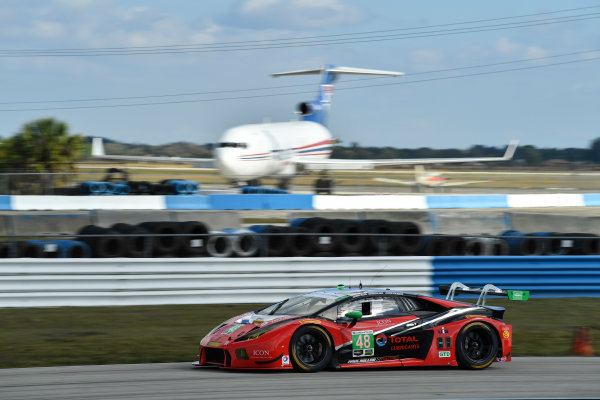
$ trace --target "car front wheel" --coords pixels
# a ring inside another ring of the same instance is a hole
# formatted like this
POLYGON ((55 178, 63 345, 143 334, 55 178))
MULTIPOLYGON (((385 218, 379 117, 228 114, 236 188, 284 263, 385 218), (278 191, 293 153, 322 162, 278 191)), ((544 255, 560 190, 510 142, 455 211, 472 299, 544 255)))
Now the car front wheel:
POLYGON ((294 368, 300 371, 309 372, 316 372, 325 368, 329 363, 333 353, 331 340, 328 334, 322 327, 316 326, 302 326, 293 334, 290 344, 290 355, 294 368))

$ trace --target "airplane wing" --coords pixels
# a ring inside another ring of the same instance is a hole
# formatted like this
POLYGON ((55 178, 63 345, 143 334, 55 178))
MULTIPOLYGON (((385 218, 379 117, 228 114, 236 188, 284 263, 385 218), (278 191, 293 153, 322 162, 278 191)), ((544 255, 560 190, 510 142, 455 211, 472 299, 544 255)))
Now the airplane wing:
MULTIPOLYGON (((439 187, 462 186, 471 184, 482 183, 489 183, 495 181, 488 180, 486 181, 467 181, 445 182, 437 183, 433 186, 439 187)), ((420 183, 415 181, 406 181, 389 178, 374 178, 373 180, 381 182, 392 183, 402 185, 416 185, 420 183)), ((430 186, 426 183, 421 183, 421 185, 426 186, 430 186)))
POLYGON ((446 187, 451 186, 460 186, 472 184, 483 183, 491 183, 495 181, 488 180, 486 181, 475 181, 449 182, 445 182, 438 186, 441 186, 446 187))
POLYGON ((381 182, 398 184, 412 186, 418 184, 418 182, 414 181, 408 181, 400 180, 389 178, 374 178, 373 180, 381 182))
POLYGON ((139 156, 117 155, 106 155, 104 149, 102 138, 92 138, 92 150, 91 155, 96 158, 112 160, 150 161, 173 162, 184 162, 193 163, 199 167, 206 168, 214 168, 214 159, 210 158, 191 158, 179 157, 157 156, 139 156))
POLYGON ((454 158, 431 158, 409 159, 363 159, 359 160, 355 159, 321 159, 305 157, 296 157, 292 160, 300 164, 304 164, 306 169, 313 170, 357 169, 372 169, 378 165, 413 165, 455 163, 478 162, 487 162, 506 161, 511 160, 515 152, 519 142, 514 140, 509 143, 503 156, 501 157, 476 157, 454 158))

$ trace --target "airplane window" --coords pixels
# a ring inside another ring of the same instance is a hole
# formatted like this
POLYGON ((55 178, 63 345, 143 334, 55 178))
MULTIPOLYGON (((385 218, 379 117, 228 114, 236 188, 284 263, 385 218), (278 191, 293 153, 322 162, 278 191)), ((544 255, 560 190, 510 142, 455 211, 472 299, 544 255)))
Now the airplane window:
POLYGON ((217 144, 217 147, 224 148, 224 147, 241 148, 247 148, 247 144, 245 143, 227 142, 221 142, 217 144))

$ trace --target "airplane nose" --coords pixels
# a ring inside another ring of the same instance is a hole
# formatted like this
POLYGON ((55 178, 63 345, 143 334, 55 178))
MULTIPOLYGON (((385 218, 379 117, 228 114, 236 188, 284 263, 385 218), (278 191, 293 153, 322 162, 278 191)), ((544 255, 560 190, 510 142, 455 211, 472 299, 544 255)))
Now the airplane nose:
POLYGON ((227 149, 223 148, 218 148, 215 152, 215 162, 217 167, 222 175, 226 177, 233 177, 234 174, 233 169, 233 165, 234 160, 231 154, 226 154, 228 153, 227 149))

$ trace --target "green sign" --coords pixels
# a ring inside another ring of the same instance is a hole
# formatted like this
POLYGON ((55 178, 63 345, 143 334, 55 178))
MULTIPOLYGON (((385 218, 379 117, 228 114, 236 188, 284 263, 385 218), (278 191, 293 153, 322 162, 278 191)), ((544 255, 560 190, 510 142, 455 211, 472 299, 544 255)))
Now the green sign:
POLYGON ((352 350, 353 357, 357 357, 374 356, 374 336, 372 330, 366 330, 364 331, 358 331, 352 332, 352 350))
POLYGON ((509 290, 507 290, 507 295, 508 293, 509 300, 520 300, 524 301, 528 300, 529 296, 529 291, 509 290))

